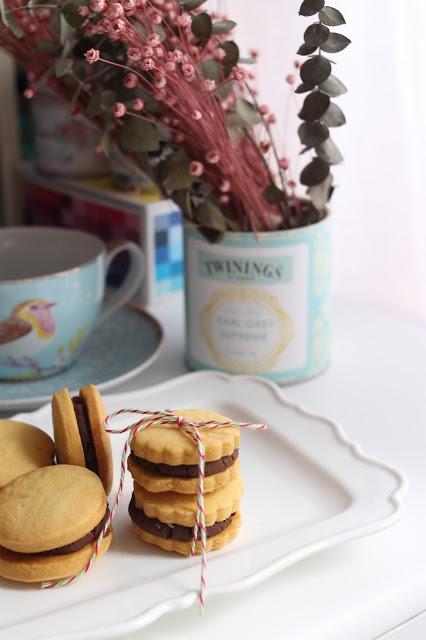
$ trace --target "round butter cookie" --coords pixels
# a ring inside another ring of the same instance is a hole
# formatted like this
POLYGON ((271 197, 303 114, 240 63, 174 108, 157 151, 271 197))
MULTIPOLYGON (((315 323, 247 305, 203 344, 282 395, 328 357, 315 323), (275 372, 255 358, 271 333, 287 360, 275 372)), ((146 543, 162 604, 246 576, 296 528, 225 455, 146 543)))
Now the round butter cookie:
POLYGON ((11 551, 26 553, 38 553, 62 547, 82 538, 98 525, 106 513, 107 503, 105 492, 99 478, 92 472, 82 467, 65 465, 57 465, 38 469, 18 478, 4 488, 0 493, 0 545, 11 551))
MULTIPOLYGON (((94 550, 94 545, 109 516, 105 492, 98 476, 83 467, 64 465, 57 465, 38 469, 16 479, 0 492, 0 577, 27 582, 37 582, 60 579, 79 573, 89 560, 94 550)), ((100 549, 100 555, 104 554, 110 545, 112 533, 108 530, 100 549)))
MULTIPOLYGON (((161 548, 167 551, 172 551, 184 555, 190 555, 192 540, 178 540, 167 538, 163 538, 153 534, 145 530, 133 522, 132 525, 134 531, 143 541, 161 548)), ((228 526, 218 533, 207 538, 206 543, 206 547, 208 552, 220 549, 234 539, 238 533, 241 523, 241 517, 239 511, 231 517, 231 518, 228 526)), ((198 541, 195 548, 195 553, 200 554, 202 553, 201 543, 198 541)))
POLYGON ((54 464, 55 448, 54 443, 47 433, 36 427, 26 423, 12 420, 0 420, 0 489, 18 477, 36 469, 54 464))
MULTIPOLYGON (((162 522, 194 527, 197 501, 196 495, 168 492, 156 494, 151 493, 138 484, 134 483, 135 507, 143 510, 146 515, 151 518, 156 518, 162 522)), ((243 491, 243 482, 239 476, 226 486, 218 489, 212 493, 206 494, 204 502, 205 522, 206 526, 210 526, 217 522, 224 521, 239 509, 240 501, 243 491)))
MULTIPOLYGON (((172 476, 168 476, 157 474, 147 471, 135 462, 130 455, 127 463, 129 471, 136 482, 152 493, 171 492, 175 492, 185 494, 196 494, 198 489, 198 478, 183 478, 172 476)), ((204 492, 207 494, 227 485, 233 480, 239 476, 239 459, 237 459, 233 465, 222 472, 205 477, 204 482, 204 492)))
POLYGON ((113 479, 113 467, 110 437, 104 428, 104 419, 106 414, 100 394, 93 384, 80 389, 78 396, 71 397, 67 389, 58 390, 52 397, 52 414, 58 463, 86 467, 101 478, 106 494, 110 492, 113 479))

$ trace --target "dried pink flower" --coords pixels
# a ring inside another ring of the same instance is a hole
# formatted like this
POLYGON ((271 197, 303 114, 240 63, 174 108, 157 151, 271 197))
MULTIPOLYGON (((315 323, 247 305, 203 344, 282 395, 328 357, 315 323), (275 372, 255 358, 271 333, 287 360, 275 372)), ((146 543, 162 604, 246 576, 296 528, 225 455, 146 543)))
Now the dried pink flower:
POLYGON ((174 137, 174 141, 178 144, 182 144, 185 140, 185 135, 181 132, 177 132, 174 137))
POLYGON ((210 79, 206 79, 203 84, 204 84, 205 89, 209 92, 213 92, 216 88, 216 83, 214 80, 210 79))
POLYGON ((126 88, 131 89, 137 86, 138 82, 138 80, 137 76, 133 73, 127 73, 123 80, 123 84, 126 88))
POLYGON ((34 88, 30 87, 29 87, 25 89, 23 93, 24 98, 29 100, 33 98, 35 94, 35 92, 34 88))
POLYGON ((138 62, 140 61, 142 56, 140 50, 135 47, 129 47, 127 51, 128 58, 134 62, 138 62))
POLYGON ((168 56, 170 60, 176 63, 180 63, 181 62, 183 58, 183 54, 181 50, 175 49, 176 50, 169 51, 168 56))
POLYGON ((127 110, 125 105, 121 102, 116 102, 113 107, 113 108, 112 112, 115 117, 119 118, 123 117, 126 113, 127 110))
POLYGON ((155 47, 161 44, 161 41, 159 35, 155 33, 148 35, 147 39, 146 40, 147 44, 152 47, 155 47))
POLYGON ((79 15, 83 17, 87 17, 88 16, 90 12, 88 7, 83 5, 79 5, 77 9, 79 15))
POLYGON ((122 0, 122 4, 126 15, 130 15, 135 11, 136 7, 136 1, 134 0, 122 0))
POLYGON ((146 58, 150 58, 154 56, 154 49, 150 46, 143 46, 140 51, 141 51, 141 53, 142 57, 146 58))
POLYGON ((297 186, 295 181, 294 180, 290 180, 288 181, 288 185, 291 189, 295 189, 296 187, 297 186))
POLYGON ((301 62, 299 60, 295 60, 294 62, 294 66, 297 70, 298 69, 301 67, 301 62))
POLYGON ((290 160, 286 157, 282 157, 284 158, 280 158, 279 163, 280 168, 284 170, 286 170, 288 169, 290 165, 290 160))
POLYGON ((264 116, 268 114, 269 112, 269 106, 264 104, 262 105, 260 105, 259 110, 260 114, 264 116))
POLYGON ((206 155, 206 159, 209 164, 215 164, 219 163, 220 159, 220 156, 218 152, 213 150, 211 151, 209 151, 206 155))
POLYGON ((296 76, 294 74, 290 74, 286 76, 286 81, 289 85, 293 85, 296 81, 296 76))
POLYGON ((154 85, 156 88, 161 89, 165 88, 167 85, 167 80, 165 76, 160 76, 155 80, 154 85))
POLYGON ((223 205, 225 205, 229 203, 230 199, 228 195, 224 194, 219 197, 219 203, 223 205))
POLYGON ((132 106, 133 110, 138 111, 139 111, 143 110, 144 106, 144 101, 140 98, 136 98, 132 100, 132 106))
POLYGON ((160 46, 155 48, 155 55, 159 58, 165 57, 164 56, 164 51, 162 47, 160 46))
POLYGON ((254 59, 258 59, 259 55, 260 55, 260 51, 259 50, 255 48, 251 48, 249 51, 250 56, 254 59))
POLYGON ((190 15, 186 14, 181 14, 177 19, 177 25, 183 28, 188 28, 191 26, 192 22, 190 15))
POLYGON ((170 60, 166 62, 165 67, 166 71, 171 72, 175 71, 176 69, 176 63, 170 60))
POLYGON ((266 153, 270 150, 271 146, 271 142, 267 140, 265 140, 260 142, 260 148, 262 152, 262 153, 266 153))
POLYGON ((114 19, 116 19, 124 17, 124 11, 123 7, 120 3, 116 2, 113 2, 108 8, 106 14, 109 18, 114 19))
POLYGON ((182 65, 182 72, 184 76, 187 80, 192 80, 194 76, 195 72, 195 67, 191 64, 186 64, 182 65))
POLYGON ((105 0, 91 0, 90 3, 91 8, 93 12, 97 12, 102 13, 106 10, 106 4, 105 0))
POLYGON ((271 114, 267 117, 266 121, 268 125, 272 125, 276 123, 277 122, 277 118, 275 114, 271 114))
POLYGON ((192 176, 197 177, 201 176, 204 172, 204 166, 201 162, 197 161, 192 161, 189 166, 189 172, 192 176))
POLYGON ((234 79, 238 81, 242 81, 246 79, 247 75, 246 71, 243 69, 239 67, 235 67, 232 72, 232 75, 234 79))
POLYGON ((225 50, 221 48, 218 48, 214 50, 213 55, 214 59, 218 61, 224 61, 222 60, 226 57, 226 53, 225 50))
POLYGON ((162 18, 161 14, 156 11, 152 11, 150 14, 150 19, 153 25, 160 25, 162 22, 162 18))
POLYGON ((155 68, 155 64, 153 59, 151 58, 146 58, 142 63, 142 68, 147 71, 151 70, 155 68))
POLYGON ((231 191, 231 184, 229 180, 225 179, 224 179, 220 181, 219 186, 220 191, 224 193, 227 193, 231 191))
POLYGON ((84 56, 89 63, 90 64, 92 64, 98 61, 100 57, 100 51, 93 48, 85 52, 84 56))
MULTIPOLYGON (((122 34, 126 29, 126 25, 127 27, 125 20, 124 20, 120 18, 116 20, 112 23, 112 25, 113 33, 118 34, 122 34)), ((111 38, 111 34, 109 34, 110 36, 111 38)))
POLYGON ((197 121, 201 120, 203 118, 203 114, 198 110, 194 110, 192 113, 192 118, 197 121))

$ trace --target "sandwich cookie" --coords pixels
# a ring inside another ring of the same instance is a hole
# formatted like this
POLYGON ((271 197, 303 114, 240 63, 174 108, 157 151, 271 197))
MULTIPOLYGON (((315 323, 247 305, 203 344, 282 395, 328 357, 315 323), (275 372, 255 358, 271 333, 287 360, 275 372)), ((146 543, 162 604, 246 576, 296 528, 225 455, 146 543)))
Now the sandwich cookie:
MULTIPOLYGON (((196 494, 198 487, 198 451, 194 441, 175 424, 166 424, 144 429, 138 432, 131 442, 131 453, 128 459, 128 468, 135 481, 150 492, 156 493, 169 491, 187 494, 196 494)), ((200 430, 200 436, 205 448, 205 472, 204 491, 208 493, 227 485, 239 476, 239 453, 240 431, 238 427, 222 427, 218 429, 200 430)), ((213 412, 188 409, 174 412, 192 423, 209 421, 226 422, 230 419, 213 412)))
POLYGON ((111 489, 113 477, 113 468, 110 438, 104 427, 105 411, 101 397, 95 386, 89 385, 81 389, 78 396, 71 397, 67 389, 61 389, 54 394, 52 400, 52 414, 58 463, 86 467, 100 477, 107 496, 111 489))
POLYGON ((41 429, 26 423, 10 420, 0 420, 0 489, 20 476, 36 469, 54 464, 55 446, 51 438, 41 429))
MULTIPOLYGON (((0 577, 25 582, 39 582, 62 579, 79 573, 91 558, 94 550, 94 544, 106 521, 108 514, 106 495, 99 477, 86 468, 66 465, 56 465, 38 469, 16 479, 0 491, 0 577)), ((100 558, 110 546, 112 535, 109 531, 102 542, 99 552, 100 558)))
MULTIPOLYGON (((190 555, 195 520, 197 500, 196 496, 169 492, 152 494, 135 482, 132 498, 129 507, 129 513, 133 523, 133 529, 142 540, 160 547, 169 551, 175 551, 184 555, 190 555)), ((239 505, 243 489, 243 484, 239 476, 226 486, 218 489, 212 493, 206 494, 204 504, 207 545, 208 551, 220 548, 235 537, 240 525, 239 505)), ((196 553, 201 553, 201 543, 196 542, 196 553)))

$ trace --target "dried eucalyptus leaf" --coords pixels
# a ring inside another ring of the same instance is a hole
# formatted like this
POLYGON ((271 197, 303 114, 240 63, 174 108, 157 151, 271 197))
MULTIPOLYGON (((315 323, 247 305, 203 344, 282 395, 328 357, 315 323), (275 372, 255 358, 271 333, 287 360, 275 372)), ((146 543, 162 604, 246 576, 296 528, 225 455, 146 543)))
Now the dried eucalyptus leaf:
POLYGON ((192 20, 192 31, 195 36, 202 42, 207 42, 210 38, 212 34, 213 28, 213 24, 211 19, 208 13, 203 12, 194 16, 192 20))
POLYGON ((62 58, 56 60, 54 64, 55 71, 54 71, 56 78, 61 78, 66 75, 72 72, 73 64, 73 60, 66 58, 62 58))
POLYGON ((186 10, 193 10, 203 5, 206 1, 207 0, 186 0, 180 3, 186 10))
POLYGON ((343 157, 340 151, 330 136, 329 138, 319 145, 315 147, 315 149, 317 156, 329 164, 332 165, 340 164, 343 160, 343 157))
POLYGON ((241 65, 242 64, 251 65, 257 64, 257 60, 254 58, 244 57, 240 57, 239 61, 241 65))
POLYGON ((62 14, 71 27, 75 29, 79 28, 86 19, 85 17, 81 16, 78 12, 77 6, 71 3, 67 3, 62 9, 62 14))
POLYGON ((100 145, 104 153, 107 157, 110 155, 111 146, 112 142, 111 137, 111 129, 107 129, 102 133, 100 141, 100 145))
POLYGON ((218 83, 222 80, 222 69, 220 63, 213 59, 207 59, 199 64, 198 68, 202 76, 207 79, 211 79, 218 83))
POLYGON ((178 151, 169 156, 166 160, 161 163, 160 169, 163 185, 167 190, 172 191, 181 190, 190 188, 194 180, 193 176, 189 173, 189 166, 190 162, 188 157, 183 151, 178 151))
POLYGON ((216 35, 221 35, 229 32, 234 29, 237 25, 237 23, 231 20, 222 20, 224 21, 219 21, 213 24, 212 34, 216 35))
POLYGON ((321 46, 321 50, 328 53, 336 53, 341 51, 345 49, 351 42, 347 37, 342 34, 336 33, 331 33, 329 37, 321 46))
POLYGON ((182 189, 180 190, 176 190, 173 195, 173 199, 179 207, 186 218, 191 221, 193 220, 193 214, 192 207, 190 189, 182 189))
POLYGON ((120 132, 119 141, 120 148, 125 154, 149 152, 156 151, 160 148, 159 137, 155 127, 149 122, 132 117, 128 117, 120 132))
POLYGON ((326 112, 321 119, 323 123, 329 127, 336 127, 344 125, 346 122, 346 118, 343 112, 339 106, 334 103, 330 103, 328 110, 326 112))
POLYGON ((298 129, 298 133, 301 143, 309 148, 311 147, 315 147, 325 141, 329 136, 329 131, 327 127, 320 122, 303 122, 298 129))
POLYGON ((321 83, 319 87, 322 92, 325 93, 331 97, 337 97, 347 92, 347 88, 338 78, 331 74, 323 83, 321 83))
POLYGON ((98 89, 91 97, 88 103, 86 110, 87 116, 91 118, 101 115, 103 111, 102 106, 102 89, 98 89))
POLYGON ((306 186, 311 187, 321 184, 326 179, 330 172, 330 168, 328 164, 323 160, 319 158, 314 158, 303 170, 300 176, 300 180, 302 184, 306 186))
POLYGON ((336 9, 329 6, 325 6, 319 13, 319 18, 322 23, 329 26, 338 26, 342 25, 346 23, 344 18, 340 11, 336 9))
POLYGON ((316 208, 321 211, 325 208, 330 196, 332 184, 333 179, 330 173, 323 182, 317 185, 312 186, 308 189, 308 193, 311 199, 312 203, 316 208))
POLYGON ((311 122, 320 119, 328 110, 330 103, 330 97, 324 93, 315 90, 306 97, 301 110, 298 115, 300 119, 311 122))
POLYGON ((223 70, 225 77, 228 77, 234 67, 238 64, 240 57, 240 52, 238 47, 235 42, 229 41, 222 44, 221 43, 221 47, 226 53, 225 57, 222 61, 223 70))
POLYGON ((319 46, 309 46, 305 43, 301 45, 297 51, 298 56, 299 55, 306 56, 313 54, 318 47, 319 46))
POLYGON ((201 226, 218 232, 225 232, 227 228, 226 220, 221 211, 214 203, 206 199, 202 204, 199 205, 195 211, 195 219, 201 226))
POLYGON ((301 6, 299 11, 299 15, 306 16, 306 17, 311 16, 319 12, 324 6, 326 0, 304 0, 301 6))
POLYGON ((237 98, 235 106, 235 113, 240 121, 242 126, 252 126, 258 124, 262 119, 261 115, 253 104, 242 98, 237 98))
POLYGON ((116 94, 113 90, 107 89, 102 91, 101 96, 101 105, 104 110, 110 110, 113 106, 117 100, 117 98, 116 94))
POLYGON ((331 64, 327 59, 319 55, 311 58, 302 64, 300 71, 301 81, 310 88, 313 88, 326 80, 331 75, 331 64))
POLYGON ((283 191, 275 184, 270 184, 264 191, 262 195, 266 201, 270 204, 277 204, 285 200, 285 195, 283 191))
POLYGON ((330 35, 330 31, 327 27, 320 23, 316 23, 311 25, 305 30, 304 35, 304 40, 307 47, 313 47, 317 48, 327 41, 330 35))
POLYGON ((295 93, 300 94, 305 93, 309 91, 311 91, 312 87, 310 87, 302 83, 296 88, 295 93))
POLYGON ((38 51, 45 53, 53 55, 51 56, 58 54, 59 50, 59 49, 58 45, 53 42, 46 40, 40 40, 39 42, 38 40, 36 47, 37 51, 38 51))
POLYGON ((13 16, 14 15, 9 15, 7 19, 8 24, 7 25, 10 30, 16 38, 20 39, 24 37, 24 32, 20 25, 18 24, 13 16))

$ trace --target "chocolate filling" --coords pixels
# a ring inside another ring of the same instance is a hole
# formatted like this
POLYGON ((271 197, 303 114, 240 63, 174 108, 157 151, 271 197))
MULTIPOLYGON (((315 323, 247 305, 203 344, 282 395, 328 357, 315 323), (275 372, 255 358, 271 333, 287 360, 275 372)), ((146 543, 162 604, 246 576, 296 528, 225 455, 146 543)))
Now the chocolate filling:
POLYGON ((98 464, 88 416, 87 410, 82 400, 79 396, 77 396, 72 398, 73 405, 83 449, 86 467, 93 472, 98 475, 98 464))
MULTIPOLYGON (((199 473, 198 465, 171 465, 160 463, 154 463, 138 456, 133 452, 129 455, 134 462, 143 468, 153 473, 157 474, 183 478, 197 478, 199 473)), ((218 460, 205 463, 205 476, 213 475, 221 472, 232 466, 238 457, 240 451, 236 448, 231 455, 224 456, 218 460)))
MULTIPOLYGON (((109 515, 109 508, 107 508, 106 512, 100 523, 94 527, 91 531, 81 538, 69 544, 56 548, 34 554, 40 556, 52 556, 69 554, 78 551, 89 544, 96 541, 109 515)), ((110 527, 105 534, 108 535, 110 532, 110 527)))
MULTIPOLYGON (((156 518, 150 518, 144 513, 143 509, 136 507, 135 498, 133 493, 129 506, 129 514, 133 522, 142 529, 155 536, 165 539, 171 539, 181 541, 185 541, 192 540, 193 532, 193 527, 189 527, 176 524, 167 524, 162 522, 156 518)), ((231 516, 225 520, 217 522, 210 526, 206 527, 206 534, 207 538, 211 537, 219 533, 225 529, 231 524, 232 518, 235 514, 231 514, 231 516)), ((200 539, 200 531, 197 538, 200 539)))

